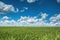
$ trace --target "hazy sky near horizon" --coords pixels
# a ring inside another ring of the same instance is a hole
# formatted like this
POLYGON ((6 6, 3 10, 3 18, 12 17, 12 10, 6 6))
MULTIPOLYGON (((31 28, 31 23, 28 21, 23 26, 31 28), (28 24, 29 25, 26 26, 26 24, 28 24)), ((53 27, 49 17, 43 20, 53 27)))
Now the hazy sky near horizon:
POLYGON ((26 26, 24 25, 29 26, 60 26, 60 0, 0 0, 0 26, 4 25, 5 27, 5 25, 9 26, 13 25, 14 26, 22 26, 20 25, 26 26))

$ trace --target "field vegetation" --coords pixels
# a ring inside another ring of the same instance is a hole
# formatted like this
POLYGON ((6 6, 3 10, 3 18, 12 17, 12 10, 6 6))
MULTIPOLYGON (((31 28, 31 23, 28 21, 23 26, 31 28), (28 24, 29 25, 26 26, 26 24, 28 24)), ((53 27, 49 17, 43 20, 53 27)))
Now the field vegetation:
POLYGON ((60 27, 0 27, 0 40, 60 40, 60 27))

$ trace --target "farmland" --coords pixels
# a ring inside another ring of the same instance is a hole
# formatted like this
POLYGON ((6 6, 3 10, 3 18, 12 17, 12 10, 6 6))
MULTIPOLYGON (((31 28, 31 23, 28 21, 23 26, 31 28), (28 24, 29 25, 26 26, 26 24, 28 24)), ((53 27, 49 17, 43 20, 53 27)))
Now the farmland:
POLYGON ((60 40, 60 27, 0 27, 0 40, 60 40))

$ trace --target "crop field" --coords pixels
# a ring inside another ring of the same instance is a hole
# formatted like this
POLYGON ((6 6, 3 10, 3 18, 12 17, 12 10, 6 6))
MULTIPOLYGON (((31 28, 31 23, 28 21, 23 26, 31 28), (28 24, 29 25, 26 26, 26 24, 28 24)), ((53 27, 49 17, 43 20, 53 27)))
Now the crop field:
POLYGON ((60 40, 60 27, 0 27, 0 40, 60 40))

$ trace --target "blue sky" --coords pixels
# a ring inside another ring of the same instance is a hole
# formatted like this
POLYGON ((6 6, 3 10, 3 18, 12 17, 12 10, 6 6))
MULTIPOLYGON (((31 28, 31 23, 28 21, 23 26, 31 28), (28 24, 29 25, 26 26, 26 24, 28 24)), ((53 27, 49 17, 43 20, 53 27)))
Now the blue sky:
POLYGON ((14 22, 17 22, 17 25, 19 25, 19 23, 23 25, 28 25, 29 26, 29 25, 33 25, 34 26, 36 24, 36 27, 38 25, 41 26, 42 23, 45 27, 47 23, 47 26, 53 25, 52 26, 56 26, 56 25, 59 26, 60 24, 59 22, 60 22, 60 17, 59 16, 60 16, 60 0, 0 0, 0 25, 4 25, 3 23, 6 23, 6 25, 12 25, 13 22, 14 25, 16 24, 14 22), (12 21, 12 23, 10 24, 10 21, 12 21), (20 21, 18 22, 18 20, 20 21), (21 21, 21 20, 23 20, 21 21), (35 21, 37 21, 35 22, 35 21), (57 19, 58 18, 58 19, 57 19), (13 21, 12 20, 13 20, 13 21), (29 21, 28 21, 29 20, 29 21), (59 20, 59 21, 58 20, 59 20), (6 22, 5 22, 6 21, 6 22), (22 21, 23 21, 23 22, 22 21), (47 21, 47 22, 46 21, 47 21), (21 22, 22 22, 22 23, 21 22), (28 23, 27 23, 28 22, 28 23), (39 22, 39 23, 38 23, 39 22), (37 23, 37 24, 36 23, 37 23), (29 25, 28 25, 29 24, 29 25))

